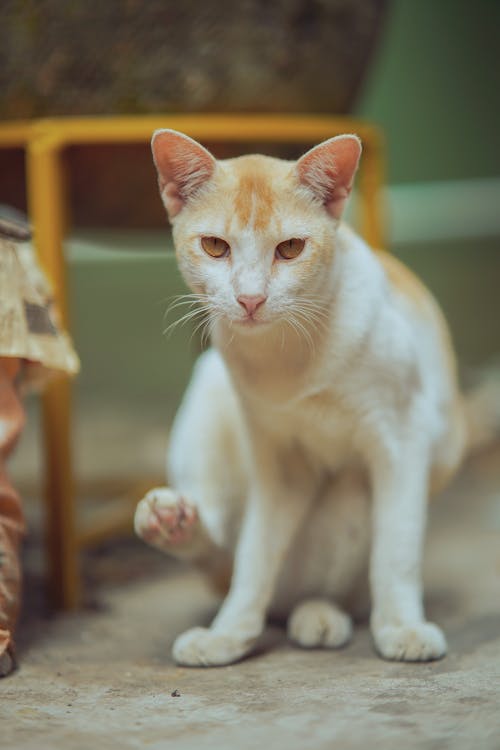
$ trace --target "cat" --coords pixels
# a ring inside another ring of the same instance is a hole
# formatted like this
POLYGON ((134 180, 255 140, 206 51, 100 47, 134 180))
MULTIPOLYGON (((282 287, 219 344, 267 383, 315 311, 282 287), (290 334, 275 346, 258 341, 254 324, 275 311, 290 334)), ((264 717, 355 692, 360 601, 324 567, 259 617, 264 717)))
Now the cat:
POLYGON ((441 628, 425 619, 422 600, 421 563, 428 496, 447 484, 472 446, 487 439, 474 419, 474 410, 459 389, 451 339, 440 309, 422 283, 390 253, 372 249, 341 220, 361 155, 361 142, 354 134, 334 137, 313 148, 294 163, 257 154, 217 161, 203 146, 185 135, 168 129, 154 132, 152 147, 161 196, 171 222, 179 267, 210 327, 213 347, 201 355, 172 429, 168 459, 169 487, 154 488, 138 504, 134 521, 137 534, 153 546, 203 567, 218 577, 232 570, 229 591, 210 628, 195 627, 176 638, 173 657, 182 666, 228 665, 248 654, 263 631, 268 613, 288 619, 288 637, 299 646, 337 648, 347 643, 352 633, 352 618, 371 607, 370 624, 376 651, 387 660, 422 661, 442 658, 448 648, 441 628))

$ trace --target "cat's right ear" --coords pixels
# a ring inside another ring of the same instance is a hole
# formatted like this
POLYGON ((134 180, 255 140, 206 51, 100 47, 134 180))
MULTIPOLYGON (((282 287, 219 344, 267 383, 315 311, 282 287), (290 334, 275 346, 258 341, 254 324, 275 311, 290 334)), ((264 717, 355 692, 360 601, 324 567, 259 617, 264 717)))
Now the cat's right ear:
POLYGON ((313 148, 301 157, 297 163, 297 169, 299 181, 310 190, 315 197, 322 202, 329 214, 336 219, 340 219, 351 190, 361 154, 361 141, 356 135, 348 134, 334 137, 313 148))
POLYGON ((216 165, 216 160, 204 147, 189 137, 179 132, 168 129, 154 131, 152 139, 153 160, 157 169, 160 193, 170 219, 174 218, 182 209, 191 196, 196 194, 203 184, 211 178, 216 165))

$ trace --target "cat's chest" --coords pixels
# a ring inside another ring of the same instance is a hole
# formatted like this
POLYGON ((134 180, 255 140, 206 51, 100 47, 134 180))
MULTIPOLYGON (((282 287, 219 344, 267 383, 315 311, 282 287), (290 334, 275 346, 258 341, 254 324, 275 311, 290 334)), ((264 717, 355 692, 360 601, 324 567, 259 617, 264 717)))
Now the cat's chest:
POLYGON ((312 461, 331 470, 335 470, 344 464, 353 460, 357 453, 355 444, 356 420, 351 411, 335 392, 323 391, 273 409, 269 409, 260 415, 266 430, 273 434, 275 440, 284 445, 291 444, 299 445, 312 461))
POLYGON ((357 420, 350 393, 335 385, 335 378, 319 357, 312 359, 287 357, 278 351, 264 359, 239 357, 229 362, 229 367, 236 390, 239 394, 251 423, 256 426, 257 435, 265 433, 274 445, 281 451, 299 446, 301 450, 312 463, 333 470, 352 460, 356 453, 354 442, 357 420))
POLYGON ((258 408, 273 410, 287 408, 287 405, 296 400, 299 395, 307 390, 308 383, 314 375, 306 364, 299 362, 284 362, 277 356, 275 359, 269 358, 266 363, 249 361, 237 362, 231 369, 239 390, 245 394, 251 400, 260 405, 258 408))

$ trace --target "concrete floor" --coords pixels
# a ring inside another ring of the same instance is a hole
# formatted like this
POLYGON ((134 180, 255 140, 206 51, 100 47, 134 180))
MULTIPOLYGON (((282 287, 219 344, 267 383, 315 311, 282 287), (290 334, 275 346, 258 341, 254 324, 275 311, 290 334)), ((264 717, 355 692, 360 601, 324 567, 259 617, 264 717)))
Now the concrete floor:
POLYGON ((433 503, 426 563, 426 592, 428 615, 444 627, 449 640, 450 654, 440 662, 416 665, 383 662, 374 654, 366 624, 357 629, 352 645, 338 652, 302 651, 289 645, 281 628, 270 626, 254 656, 234 666, 209 670, 178 669, 170 659, 170 646, 176 634, 189 626, 210 621, 218 602, 198 574, 173 563, 136 541, 124 541, 98 550, 85 558, 89 606, 77 615, 52 616, 45 611, 41 589, 36 524, 26 550, 26 606, 19 632, 20 671, 0 682, 0 747, 4 750, 65 750, 159 748, 197 749, 254 748, 261 745, 267 749, 400 748, 500 749, 500 447, 467 468, 444 497, 433 503))

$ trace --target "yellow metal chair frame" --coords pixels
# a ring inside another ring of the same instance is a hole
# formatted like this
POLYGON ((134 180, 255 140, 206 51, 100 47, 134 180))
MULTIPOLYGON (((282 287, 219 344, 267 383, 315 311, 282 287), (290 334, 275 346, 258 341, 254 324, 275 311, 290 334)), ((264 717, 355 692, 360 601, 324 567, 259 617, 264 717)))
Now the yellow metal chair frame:
MULTIPOLYGON (((206 142, 268 142, 312 145, 339 133, 355 131, 363 140, 364 154, 357 182, 361 232, 372 247, 383 247, 381 192, 383 181, 383 144, 377 128, 363 121, 341 117, 293 115, 165 115, 158 116, 48 119, 0 124, 0 148, 24 147, 26 151, 29 213, 35 230, 34 239, 39 260, 52 283, 64 325, 69 329, 68 300, 63 242, 68 230, 69 209, 63 160, 64 149, 74 145, 142 143, 149 141, 154 130, 169 127, 206 142)), ((78 607, 81 595, 78 555, 81 548, 123 526, 123 519, 113 518, 104 529, 97 526, 83 531, 77 528, 74 479, 71 450, 71 393, 68 379, 60 378, 50 385, 43 395, 43 419, 45 439, 46 485, 45 489, 48 569, 52 598, 57 606, 67 609, 78 607)))

